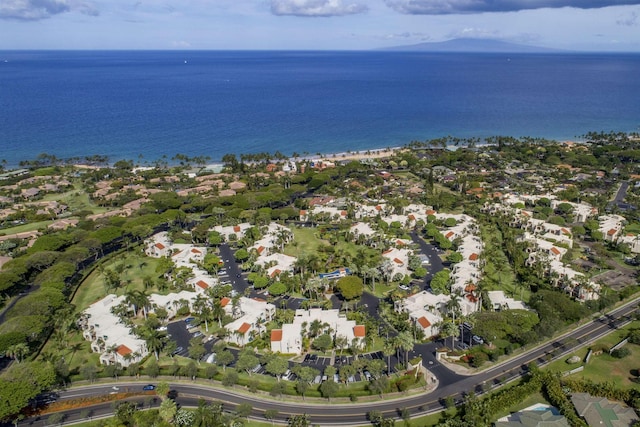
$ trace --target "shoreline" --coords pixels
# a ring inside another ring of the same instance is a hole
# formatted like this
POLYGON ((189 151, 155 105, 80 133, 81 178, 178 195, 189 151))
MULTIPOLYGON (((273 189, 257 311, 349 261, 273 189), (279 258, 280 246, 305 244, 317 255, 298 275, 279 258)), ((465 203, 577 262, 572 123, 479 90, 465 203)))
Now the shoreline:
MULTIPOLYGON (((329 162, 347 160, 379 159, 396 155, 410 149, 407 145, 391 147, 341 151, 342 152, 318 153, 310 155, 294 157, 290 155, 287 157, 287 161, 297 162, 304 161, 320 160, 329 162)), ((66 164, 81 169, 97 169, 107 167, 113 167, 115 163, 122 160, 134 162, 134 169, 151 168, 157 167, 151 164, 141 165, 135 164, 135 159, 122 158, 110 160, 106 164, 72 163, 67 163, 67 159, 58 159, 62 164, 66 164)), ((216 168, 225 164, 219 159, 206 164, 200 168, 216 168)), ((580 144, 584 141, 563 139, 555 141, 562 145, 580 144)), ((5 165, 4 172, 7 172, 24 168, 29 168, 29 165, 22 166, 18 165, 5 165)), ((436 147, 448 150, 455 150, 466 147, 466 145, 456 146, 450 144, 445 147, 436 147)), ((476 147, 487 147, 495 144, 484 142, 476 143, 476 147)), ((279 163, 285 160, 272 159, 272 163, 279 163)), ((169 167, 179 166, 177 164, 168 163, 169 167)), ((24 162, 34 161, 38 159, 31 159, 24 162)), ((43 165, 40 167, 46 167, 52 165, 43 165)), ((156 162, 160 160, 160 158, 153 161, 156 162)))

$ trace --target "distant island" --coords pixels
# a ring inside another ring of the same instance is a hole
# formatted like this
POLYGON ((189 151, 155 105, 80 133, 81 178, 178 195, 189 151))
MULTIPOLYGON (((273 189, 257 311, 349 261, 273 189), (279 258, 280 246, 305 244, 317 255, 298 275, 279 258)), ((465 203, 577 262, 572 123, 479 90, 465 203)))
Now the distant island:
POLYGON ((391 47, 380 49, 387 51, 413 51, 436 52, 456 52, 501 53, 558 53, 563 51, 561 50, 548 48, 537 46, 518 44, 492 39, 459 38, 441 42, 425 42, 417 44, 391 47))

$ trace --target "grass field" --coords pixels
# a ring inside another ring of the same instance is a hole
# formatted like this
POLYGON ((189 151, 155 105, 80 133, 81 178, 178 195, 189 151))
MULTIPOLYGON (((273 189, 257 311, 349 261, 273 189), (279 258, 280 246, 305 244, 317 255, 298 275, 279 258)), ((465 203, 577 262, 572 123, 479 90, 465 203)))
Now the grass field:
MULTIPOLYGON (((144 290, 143 278, 149 276, 155 279, 158 275, 155 271, 158 263, 158 259, 146 257, 136 252, 137 248, 133 248, 131 252, 124 252, 110 259, 103 264, 104 270, 120 268, 119 265, 123 265, 123 270, 120 276, 123 286, 116 290, 111 290, 107 291, 105 284, 104 276, 98 268, 93 270, 81 285, 76 293, 72 302, 78 311, 82 311, 94 302, 105 296, 109 293, 114 293, 120 295, 129 290, 144 290)), ((149 292, 158 293, 158 289, 148 289, 149 292)))
POLYGON ((98 206, 90 200, 89 194, 84 191, 79 184, 75 184, 73 189, 64 193, 58 194, 48 194, 43 197, 43 200, 48 201, 58 201, 58 202, 68 206, 70 212, 75 212, 83 210, 88 210, 94 213, 101 213, 106 211, 108 209, 98 206))
MULTIPOLYGON (((632 344, 628 344, 624 347, 631 351, 630 355, 621 359, 617 359, 606 353, 591 357, 590 361, 585 367, 583 371, 572 375, 578 378, 583 378, 590 379, 596 382, 613 382, 617 387, 624 388, 634 388, 640 390, 640 384, 630 381, 633 376, 631 372, 640 368, 640 346, 632 344)), ((593 345, 604 344, 611 347, 624 339, 630 329, 636 328, 640 328, 640 321, 635 321, 625 327, 614 332, 598 341, 593 345)), ((547 369, 564 372, 580 366, 580 364, 569 365, 565 361, 575 354, 584 360, 588 350, 586 347, 568 355, 561 360, 551 363, 547 369)))
POLYGON ((8 235, 25 232, 35 231, 46 228, 50 224, 54 221, 48 220, 46 221, 41 221, 24 224, 13 227, 2 229, 0 229, 0 235, 8 235))
POLYGON ((295 244, 290 244, 285 247, 284 253, 287 255, 297 257, 314 253, 317 253, 318 247, 322 244, 328 245, 330 243, 316 237, 316 228, 293 228, 294 240, 295 244))

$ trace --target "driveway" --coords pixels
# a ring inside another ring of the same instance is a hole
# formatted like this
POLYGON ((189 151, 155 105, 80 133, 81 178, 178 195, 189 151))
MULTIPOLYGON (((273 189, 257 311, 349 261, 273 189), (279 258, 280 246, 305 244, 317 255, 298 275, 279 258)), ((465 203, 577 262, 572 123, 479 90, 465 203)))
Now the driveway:
POLYGON ((234 252, 228 244, 224 243, 219 246, 219 254, 221 259, 224 263, 223 271, 219 272, 218 276, 222 282, 230 282, 234 290, 240 294, 243 295, 246 289, 251 287, 247 281, 240 264, 235 259, 234 252))
POLYGON ((427 289, 432 279, 434 274, 446 268, 439 255, 443 252, 435 246, 426 242, 422 239, 417 231, 413 230, 410 234, 412 241, 418 245, 421 253, 427 256, 429 260, 429 264, 424 266, 427 268, 428 272, 424 279, 424 284, 423 289, 427 289))

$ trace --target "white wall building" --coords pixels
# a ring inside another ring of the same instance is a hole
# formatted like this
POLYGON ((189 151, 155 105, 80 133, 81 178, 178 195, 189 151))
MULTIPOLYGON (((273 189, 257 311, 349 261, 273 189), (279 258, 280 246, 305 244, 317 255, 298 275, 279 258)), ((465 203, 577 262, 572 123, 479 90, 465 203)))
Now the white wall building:
POLYGON ((359 346, 363 344, 366 332, 364 325, 357 325, 355 321, 347 320, 346 316, 340 315, 338 309, 326 310, 316 308, 307 310, 299 309, 297 310, 292 324, 284 324, 281 329, 275 329, 271 331, 271 351, 286 354, 302 354, 302 330, 309 331, 309 327, 313 321, 319 321, 326 325, 332 331, 330 335, 345 337, 348 345, 351 345, 355 338, 359 342, 359 346))

